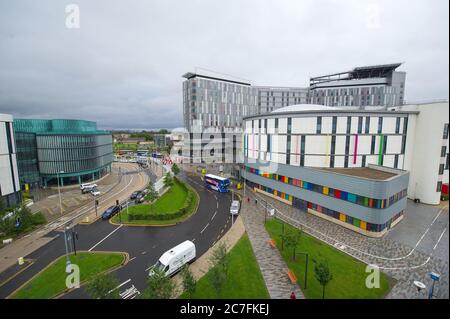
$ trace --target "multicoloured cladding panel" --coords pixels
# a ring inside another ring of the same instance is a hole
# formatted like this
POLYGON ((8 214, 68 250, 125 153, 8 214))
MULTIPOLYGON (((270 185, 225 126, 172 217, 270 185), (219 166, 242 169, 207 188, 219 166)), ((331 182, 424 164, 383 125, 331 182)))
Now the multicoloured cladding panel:
MULTIPOLYGON (((370 198, 326 186, 316 184, 302 180, 289 177, 277 174, 265 172, 251 167, 245 167, 246 172, 258 175, 263 177, 294 186, 296 186, 311 191, 350 202, 356 204, 367 207, 378 209, 384 209, 392 205, 407 196, 407 188, 397 193, 386 199, 378 199, 370 198)), ((284 199, 288 200, 290 199, 286 198, 284 199)))
POLYGON ((246 182, 249 187, 255 188, 273 195, 285 200, 291 202, 293 206, 300 209, 305 211, 308 209, 310 209, 338 220, 345 223, 350 224, 363 230, 373 232, 380 232, 387 228, 395 221, 405 213, 400 211, 384 224, 376 224, 365 221, 348 215, 343 212, 339 212, 317 204, 300 199, 288 194, 270 188, 247 180, 246 182))

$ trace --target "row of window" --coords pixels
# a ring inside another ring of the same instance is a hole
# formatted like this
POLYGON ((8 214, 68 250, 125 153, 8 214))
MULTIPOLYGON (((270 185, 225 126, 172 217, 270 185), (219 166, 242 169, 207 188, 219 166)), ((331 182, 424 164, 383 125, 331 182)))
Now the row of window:
POLYGON ((388 199, 376 199, 363 196, 332 188, 293 178, 290 177, 272 173, 263 172, 258 169, 246 167, 246 171, 253 174, 287 184, 332 197, 347 201, 352 203, 371 208, 382 209, 389 207, 403 198, 407 195, 407 188, 393 195, 388 199))
POLYGON ((269 188, 268 187, 247 181, 247 183, 250 187, 255 188, 280 198, 288 201, 295 207, 305 212, 310 209, 333 218, 367 231, 376 232, 380 232, 389 227, 396 220, 403 215, 403 211, 399 212, 384 224, 376 224, 368 222, 346 214, 345 213, 336 211, 317 204, 300 199, 288 194, 269 188))
MULTIPOLYGON (((370 116, 366 116, 365 118, 364 133, 363 130, 363 116, 358 116, 358 125, 357 134, 370 134, 370 116)), ((255 122, 258 121, 258 132, 265 133, 268 126, 268 119, 260 119, 251 121, 252 127, 252 132, 255 133, 255 122), (262 127, 262 123, 264 123, 264 127, 262 127)), ((402 133, 400 133, 401 117, 397 117, 396 120, 395 134, 401 134, 406 135, 407 131, 407 126, 408 118, 404 116, 404 123, 402 133)), ((316 123, 316 134, 322 134, 322 116, 317 116, 316 123)), ((332 129, 331 133, 336 135, 337 131, 337 116, 332 116, 332 129)), ((346 116, 347 123, 346 124, 346 134, 351 134, 351 128, 352 116, 346 116)), ((377 134, 381 134, 383 130, 383 117, 378 117, 377 130, 377 134)), ((288 118, 288 127, 287 134, 291 133, 289 122, 290 124, 292 122, 292 118, 288 118)), ((275 132, 278 128, 278 118, 275 118, 275 132)))
POLYGON ((99 145, 112 145, 112 135, 40 135, 36 137, 37 144, 37 148, 51 148, 55 149, 64 148, 72 148, 91 147, 95 147, 99 145))
POLYGON ((46 162, 42 161, 39 162, 39 170, 41 174, 55 174, 58 172, 63 171, 67 173, 76 173, 88 170, 94 170, 109 164, 113 161, 113 154, 111 153, 92 159, 88 159, 68 161, 50 161, 46 162))

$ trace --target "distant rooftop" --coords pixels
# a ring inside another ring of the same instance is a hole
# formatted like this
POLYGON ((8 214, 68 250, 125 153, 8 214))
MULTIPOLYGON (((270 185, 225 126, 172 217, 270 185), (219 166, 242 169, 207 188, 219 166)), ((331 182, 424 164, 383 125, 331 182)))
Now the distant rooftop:
POLYGON ((326 75, 314 77, 310 77, 310 85, 312 85, 334 81, 339 80, 351 80, 373 78, 381 78, 390 77, 395 70, 403 63, 394 63, 392 64, 388 64, 368 66, 356 67, 349 71, 342 72, 326 75))
POLYGON ((181 76, 187 79, 197 78, 196 77, 208 79, 218 81, 228 82, 230 83, 244 85, 248 86, 252 85, 248 82, 239 81, 223 77, 218 77, 209 75, 194 73, 196 72, 188 72, 184 74, 181 76))

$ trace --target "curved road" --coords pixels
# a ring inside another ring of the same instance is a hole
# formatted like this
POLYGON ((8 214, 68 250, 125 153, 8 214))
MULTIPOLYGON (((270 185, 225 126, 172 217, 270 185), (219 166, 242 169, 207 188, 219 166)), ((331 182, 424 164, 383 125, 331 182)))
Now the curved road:
MULTIPOLYGON (((114 272, 121 284, 119 291, 121 292, 133 288, 134 292, 127 297, 134 298, 138 292, 145 289, 148 273, 147 269, 156 262, 162 253, 185 240, 192 240, 196 245, 197 257, 201 256, 228 230, 231 225, 229 210, 231 199, 231 194, 223 194, 214 192, 205 188, 198 177, 190 177, 181 172, 179 177, 191 185, 198 193, 200 197, 200 203, 197 213, 184 222, 174 226, 164 227, 148 227, 118 226, 101 220, 89 225, 76 225, 75 228, 78 233, 77 250, 106 251, 118 251, 127 252, 130 257, 129 263, 114 272)), ((64 254, 64 240, 61 232, 53 231, 47 236, 55 236, 54 240, 32 253, 25 258, 36 260, 34 264, 2 286, 0 288, 0 298, 5 298, 21 285, 56 258, 64 254)), ((62 298, 89 298, 81 287, 74 290, 62 298)))

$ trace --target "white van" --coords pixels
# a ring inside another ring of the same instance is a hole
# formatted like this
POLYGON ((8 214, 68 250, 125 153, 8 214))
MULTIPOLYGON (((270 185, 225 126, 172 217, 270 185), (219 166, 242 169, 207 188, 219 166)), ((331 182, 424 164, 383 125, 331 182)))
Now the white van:
POLYGON ((89 183, 90 184, 81 184, 80 187, 81 191, 83 194, 91 192, 97 188, 97 184, 93 184, 89 183))
POLYGON ((187 240, 182 243, 167 251, 163 254, 155 265, 151 268, 149 272, 149 276, 152 276, 154 273, 154 268, 164 272, 167 277, 173 275, 180 270, 186 264, 191 262, 195 260, 196 256, 196 251, 195 244, 191 241, 187 240))

